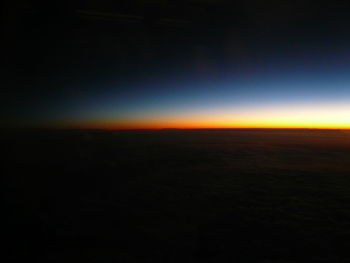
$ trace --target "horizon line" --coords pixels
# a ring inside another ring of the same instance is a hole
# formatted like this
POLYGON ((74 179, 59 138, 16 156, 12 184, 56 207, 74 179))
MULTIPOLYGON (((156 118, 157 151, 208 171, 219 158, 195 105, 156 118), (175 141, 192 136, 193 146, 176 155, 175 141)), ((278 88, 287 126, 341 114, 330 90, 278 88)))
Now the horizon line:
POLYGON ((147 131, 145 130, 154 131, 159 131, 192 130, 316 130, 323 131, 321 130, 344 131, 350 131, 350 128, 333 128, 335 127, 327 128, 316 128, 294 127, 238 127, 234 128, 230 127, 224 127, 218 128, 214 127, 192 128, 138 128, 100 128, 96 127, 96 128, 90 127, 92 128, 86 127, 8 127, 8 130, 88 130, 111 131, 147 131))

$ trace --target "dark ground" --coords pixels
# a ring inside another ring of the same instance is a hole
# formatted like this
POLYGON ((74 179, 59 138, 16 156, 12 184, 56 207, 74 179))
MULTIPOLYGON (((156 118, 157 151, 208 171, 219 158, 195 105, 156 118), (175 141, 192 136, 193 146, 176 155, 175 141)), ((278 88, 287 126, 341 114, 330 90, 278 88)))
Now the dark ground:
POLYGON ((165 130, 161 131, 37 131, 2 133, 3 144, 2 151, 5 155, 3 191, 5 203, 2 215, 8 220, 4 231, 8 250, 5 254, 8 262, 23 261, 44 262, 333 262, 350 262, 350 131, 280 130, 165 130))

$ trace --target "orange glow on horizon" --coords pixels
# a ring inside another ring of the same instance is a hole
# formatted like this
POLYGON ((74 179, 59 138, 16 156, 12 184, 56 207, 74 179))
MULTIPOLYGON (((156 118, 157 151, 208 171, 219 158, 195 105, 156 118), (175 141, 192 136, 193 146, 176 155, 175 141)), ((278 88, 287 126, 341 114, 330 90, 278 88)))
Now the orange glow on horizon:
POLYGON ((350 129, 350 124, 345 124, 341 125, 333 124, 315 123, 311 124, 303 123, 290 123, 286 122, 282 123, 272 121, 268 122, 254 122, 238 123, 234 124, 231 122, 200 122, 196 121, 190 122, 182 122, 178 122, 164 123, 160 122, 158 123, 154 122, 148 123, 133 122, 117 123, 110 122, 100 123, 102 122, 90 123, 72 124, 54 125, 55 128, 94 129, 117 130, 144 129, 190 129, 236 129, 247 129, 251 128, 256 129, 263 129, 267 128, 276 129, 345 129, 350 129))
POLYGON ((179 112, 167 113, 157 112, 153 114, 149 114, 145 113, 139 116, 127 116, 115 118, 111 117, 100 118, 85 120, 68 120, 61 122, 51 123, 50 127, 65 128, 96 129, 117 129, 121 130, 128 129, 160 129, 167 128, 190 129, 213 128, 269 128, 322 129, 350 129, 350 107, 347 103, 340 105, 331 105, 331 107, 313 107, 307 106, 303 107, 299 106, 284 108, 282 107, 278 108, 274 107, 268 108, 251 109, 243 111, 237 111, 230 109, 210 109, 197 112, 179 112))

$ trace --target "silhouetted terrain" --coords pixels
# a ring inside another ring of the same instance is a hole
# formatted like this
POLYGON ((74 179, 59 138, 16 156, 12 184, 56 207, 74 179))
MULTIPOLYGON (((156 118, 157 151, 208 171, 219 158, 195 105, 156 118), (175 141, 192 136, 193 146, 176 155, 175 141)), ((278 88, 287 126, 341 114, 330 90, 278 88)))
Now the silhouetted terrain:
POLYGON ((5 155, 3 190, 5 203, 3 214, 8 220, 4 231, 8 246, 6 254, 7 262, 24 262, 32 259, 36 262, 330 262, 350 262, 350 131, 302 130, 170 130, 148 131, 94 131, 64 130, 58 131, 21 131, 2 134, 2 151, 5 155))

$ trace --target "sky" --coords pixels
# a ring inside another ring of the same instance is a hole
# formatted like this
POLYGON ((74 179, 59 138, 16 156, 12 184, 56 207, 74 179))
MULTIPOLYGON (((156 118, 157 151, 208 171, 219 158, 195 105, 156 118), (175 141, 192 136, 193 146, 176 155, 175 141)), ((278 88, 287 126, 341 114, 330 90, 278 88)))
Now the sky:
POLYGON ((49 125, 76 128, 128 129, 189 128, 350 128, 350 80, 345 67, 332 72, 329 68, 323 73, 321 68, 317 71, 305 72, 300 69, 290 68, 268 72, 256 72, 251 74, 232 77, 228 74, 212 79, 177 79, 176 75, 160 81, 156 79, 114 84, 112 80, 107 80, 98 90, 92 87, 90 91, 79 94, 69 99, 64 99, 44 115, 40 120, 49 125))
POLYGON ((81 98, 78 103, 74 100, 58 117, 62 120, 64 125, 73 126, 110 128, 252 128, 280 127, 309 128, 350 128, 350 98, 349 79, 341 80, 337 78, 318 78, 309 80, 284 78, 280 80, 265 79, 261 77, 254 80, 239 80, 211 81, 204 83, 181 83, 175 81, 170 84, 168 89, 148 89, 143 92, 134 93, 130 90, 122 94, 117 94, 112 90, 102 94, 95 94, 81 98), (177 89, 170 89, 174 85, 188 86, 187 88, 177 89))
POLYGON ((60 10, 33 4, 31 13, 19 8, 15 19, 9 19, 5 49, 8 61, 4 83, 8 86, 3 95, 2 107, 6 117, 5 126, 67 128, 135 129, 190 128, 350 128, 350 50, 348 7, 325 1, 316 5, 309 1, 287 1, 283 4, 271 0, 262 5, 259 1, 252 1, 250 6, 241 1, 233 1, 235 5, 212 0, 205 8, 182 6, 182 9, 169 9, 167 3, 156 9, 157 4, 147 7, 143 14, 135 3, 122 12, 133 15, 130 21, 121 21, 117 6, 113 8, 107 5, 89 6, 70 5, 68 0, 60 10), (80 16, 87 11, 104 13, 103 19, 80 16), (176 25, 167 23, 174 20, 176 25))

